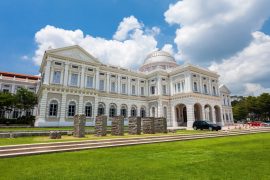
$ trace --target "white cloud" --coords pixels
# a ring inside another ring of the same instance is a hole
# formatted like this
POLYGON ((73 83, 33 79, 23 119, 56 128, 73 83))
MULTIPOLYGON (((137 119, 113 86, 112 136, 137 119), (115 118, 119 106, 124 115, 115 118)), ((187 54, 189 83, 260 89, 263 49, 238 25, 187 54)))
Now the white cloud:
POLYGON ((120 22, 119 26, 113 37, 115 39, 107 39, 100 37, 94 37, 90 35, 84 35, 81 30, 67 30, 48 25, 40 30, 36 33, 35 38, 38 47, 33 58, 36 64, 40 64, 44 53, 44 51, 48 49, 48 47, 55 48, 77 44, 81 46, 94 56, 100 59, 103 63, 107 63, 129 68, 135 68, 142 64, 145 57, 152 51, 156 50, 157 42, 155 36, 160 32, 159 28, 155 27, 149 28, 145 28, 143 24, 138 22, 138 20, 133 16, 129 16, 131 17, 124 18, 122 22, 120 22))
POLYGON ((21 56, 21 59, 24 60, 29 60, 30 59, 29 56, 25 55, 21 56))
POLYGON ((214 63, 210 66, 210 70, 217 71, 221 76, 221 81, 229 86, 234 93, 240 94, 244 94, 248 95, 248 94, 261 92, 268 91, 270 86, 269 76, 270 72, 270 50, 269 52, 270 46, 270 36, 265 34, 261 32, 255 32, 251 35, 253 35, 253 39, 251 43, 245 49, 234 56, 230 58, 222 60, 222 63, 214 63))
POLYGON ((236 53, 240 51, 248 45, 252 39, 251 33, 260 29, 265 20, 269 17, 270 13, 268 8, 270 5, 270 0, 218 0, 183 0, 171 5, 165 13, 165 20, 170 24, 177 24, 180 26, 176 31, 176 36, 174 40, 181 55, 184 60, 207 66, 212 61, 220 61, 221 59, 228 58, 236 53))
POLYGON ((120 41, 124 40, 128 37, 128 33, 131 31, 135 30, 136 29, 141 29, 143 26, 143 24, 138 22, 138 20, 133 16, 128 17, 124 18, 120 24, 119 25, 117 31, 114 35, 113 37, 115 40, 119 40, 120 41))

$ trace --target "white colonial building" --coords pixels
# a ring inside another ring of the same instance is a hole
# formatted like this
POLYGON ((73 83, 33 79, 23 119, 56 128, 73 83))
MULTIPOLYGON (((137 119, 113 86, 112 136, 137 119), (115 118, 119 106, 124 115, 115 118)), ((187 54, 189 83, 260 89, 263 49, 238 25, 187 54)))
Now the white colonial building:
POLYGON ((73 46, 50 50, 45 52, 40 69, 42 79, 38 93, 39 101, 37 118, 35 126, 69 126, 73 125, 73 116, 76 114, 85 114, 87 118, 87 125, 94 125, 94 118, 98 115, 104 114, 110 118, 117 115, 122 115, 126 118, 130 116, 143 116, 167 117, 167 123, 169 127, 186 127, 191 128, 194 120, 209 120, 224 125, 234 122, 230 100, 230 92, 225 85, 219 86, 219 74, 200 67, 191 65, 178 65, 175 60, 169 53, 162 51, 156 51, 147 56, 143 64, 138 71, 133 71, 123 68, 104 64, 80 47, 76 45, 73 46))

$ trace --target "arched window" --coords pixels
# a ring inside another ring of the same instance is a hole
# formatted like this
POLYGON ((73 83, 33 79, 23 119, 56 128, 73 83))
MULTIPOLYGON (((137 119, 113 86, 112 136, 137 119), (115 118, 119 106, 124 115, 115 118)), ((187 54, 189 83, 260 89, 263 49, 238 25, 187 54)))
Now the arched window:
POLYGON ((207 87, 205 83, 204 86, 204 93, 207 94, 207 87))
POLYGON ((109 110, 109 117, 115 117, 116 115, 116 105, 115 104, 111 104, 109 110))
POLYGON ((106 114, 105 113, 105 105, 103 103, 99 103, 98 108, 98 116, 106 114))
POLYGON ((56 117, 58 112, 58 102, 56 100, 52 100, 50 103, 49 108, 49 116, 56 117))
POLYGON ((197 82, 194 82, 193 87, 194 91, 197 92, 198 91, 197 82))
POLYGON ((92 104, 88 102, 87 104, 86 102, 85 109, 85 116, 88 117, 92 117, 92 104))
POLYGON ((127 116, 127 106, 126 105, 122 105, 120 111, 120 115, 124 117, 125 119, 127 116))
POLYGON ((76 110, 76 103, 73 101, 72 100, 69 104, 68 109, 68 116, 71 117, 75 116, 76 110))
POLYGON ((134 105, 131 109, 131 117, 136 117, 137 115, 137 111, 135 106, 134 105))
POLYGON ((155 117, 155 107, 152 107, 151 109, 152 117, 155 117))
POLYGON ((143 117, 141 118, 146 117, 146 112, 144 107, 143 106, 140 110, 140 117, 143 117))
POLYGON ((165 105, 163 108, 163 117, 167 118, 167 107, 165 105))

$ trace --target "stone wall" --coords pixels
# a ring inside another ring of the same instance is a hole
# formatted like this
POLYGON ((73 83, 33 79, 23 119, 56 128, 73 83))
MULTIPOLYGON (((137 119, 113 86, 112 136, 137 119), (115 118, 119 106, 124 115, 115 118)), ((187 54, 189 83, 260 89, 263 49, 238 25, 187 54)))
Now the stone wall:
POLYGON ((129 117, 128 120, 128 133, 132 135, 140 135, 141 133, 141 118, 139 117, 129 117))
POLYGON ((74 132, 73 136, 76 137, 80 137, 78 138, 85 137, 85 130, 86 116, 82 114, 80 115, 75 115, 74 118, 74 132))
POLYGON ((97 116, 95 122, 95 135, 98 136, 106 136, 107 134, 107 116, 97 116))
POLYGON ((142 118, 143 129, 143 133, 146 134, 155 134, 154 118, 152 117, 144 117, 146 118, 142 118))
POLYGON ((154 118, 155 133, 167 133, 167 123, 166 118, 160 117, 158 118, 154 118))
POLYGON ((111 135, 119 136, 123 136, 124 134, 124 117, 122 116, 115 116, 117 117, 113 117, 112 121, 111 130, 111 135))

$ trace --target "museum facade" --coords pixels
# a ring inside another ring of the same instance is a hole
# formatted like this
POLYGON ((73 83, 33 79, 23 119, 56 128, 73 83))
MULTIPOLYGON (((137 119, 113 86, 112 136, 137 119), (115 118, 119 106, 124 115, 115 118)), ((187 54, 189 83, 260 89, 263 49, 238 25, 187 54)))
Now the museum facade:
POLYGON ((178 65, 175 60, 169 53, 162 51, 157 51, 153 52, 146 57, 142 66, 136 71, 130 70, 120 67, 104 64, 96 58, 91 55, 78 45, 61 48, 48 50, 45 53, 40 67, 41 79, 38 92, 37 92, 39 100, 35 126, 73 126, 73 116, 76 114, 85 114, 87 119, 86 125, 94 125, 94 120, 97 115, 107 115, 109 124, 112 117, 121 115, 125 117, 126 121, 128 116, 137 116, 166 117, 168 127, 183 127, 192 128, 192 125, 195 120, 209 120, 224 126, 233 122, 233 117, 229 89, 224 85, 219 85, 219 74, 200 67, 189 64, 183 65, 178 65))

